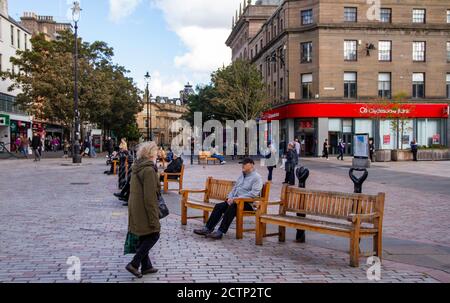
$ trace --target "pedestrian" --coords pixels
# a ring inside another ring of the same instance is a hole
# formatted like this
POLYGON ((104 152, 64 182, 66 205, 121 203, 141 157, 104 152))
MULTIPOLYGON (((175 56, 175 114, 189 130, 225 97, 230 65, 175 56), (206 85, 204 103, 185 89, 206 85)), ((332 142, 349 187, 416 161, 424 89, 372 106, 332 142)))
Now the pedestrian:
POLYGON ((369 142, 369 154, 371 162, 374 162, 373 156, 375 152, 375 148, 373 139, 370 139, 369 142))
MULTIPOLYGON (((227 201, 216 204, 205 226, 201 229, 195 229, 193 233, 200 235, 216 240, 222 239, 224 233, 225 235, 236 215, 237 209, 237 204, 233 201, 237 198, 255 198, 260 196, 263 185, 262 177, 256 172, 254 161, 250 158, 245 158, 242 163, 242 173, 237 180, 233 188, 227 197, 227 201), (214 231, 215 227, 222 219, 222 221, 217 231, 214 231)), ((251 203, 246 202, 244 205, 244 211, 254 211, 254 208, 251 203)))
POLYGON ((289 143, 287 149, 286 159, 285 166, 285 172, 286 172, 284 184, 295 185, 295 175, 296 157, 297 157, 294 145, 291 143, 289 143))
POLYGON ((416 140, 413 140, 410 145, 411 145, 411 149, 413 156, 413 161, 418 161, 417 158, 418 146, 416 142, 416 140))
POLYGON ((22 137, 18 136, 15 141, 15 145, 16 149, 15 148, 16 153, 21 153, 21 138, 22 137))
POLYGON ((265 159, 264 163, 268 170, 268 181, 270 181, 271 182, 273 178, 273 169, 276 168, 276 154, 277 152, 274 146, 271 142, 272 141, 268 141, 267 145, 267 149, 264 156, 266 158, 265 159))
POLYGON ((327 158, 325 159, 329 160, 328 156, 329 154, 328 150, 329 146, 328 143, 328 139, 325 139, 323 146, 322 157, 323 158, 327 158))
POLYGON ((68 140, 66 139, 65 138, 63 145, 64 158, 68 158, 69 144, 68 140))
POLYGON ((122 137, 121 142, 119 146, 119 150, 123 152, 128 151, 128 148, 127 143, 125 138, 123 138, 122 137))
POLYGON ((21 153, 25 156, 24 157, 28 159, 28 150, 29 142, 26 136, 21 136, 20 141, 21 141, 20 146, 21 153))
POLYGON ((89 140, 90 151, 90 155, 89 156, 93 158, 96 158, 97 157, 96 152, 96 148, 92 137, 90 137, 89 140))
POLYGON ((339 161, 339 159, 343 161, 344 159, 345 144, 343 143, 342 139, 339 139, 338 148, 338 150, 339 154, 337 158, 339 161))
POLYGON ((34 162, 40 161, 41 160, 41 156, 40 149, 42 146, 42 142, 40 136, 36 133, 34 133, 32 139, 31 147, 32 147, 34 154, 35 157, 34 162))
POLYGON ((83 143, 82 146, 82 150, 81 157, 83 157, 87 155, 89 156, 90 154, 90 147, 88 138, 86 138, 83 143))
MULTIPOLYGON (((172 152, 172 160, 164 171, 160 175, 160 182, 164 181, 164 173, 169 173, 167 174, 176 173, 180 173, 182 169, 183 164, 183 160, 181 157, 181 153, 177 152, 172 152)), ((169 175, 167 179, 178 179, 178 176, 173 176, 169 175)))
POLYGON ((107 146, 107 150, 109 158, 111 158, 112 153, 113 151, 114 145, 111 137, 108 137, 106 145, 107 146))
POLYGON ((130 187, 130 194, 128 208, 129 216, 128 231, 133 234, 139 237, 136 254, 130 263, 126 266, 126 270, 139 278, 146 274, 156 273, 158 270, 154 268, 149 257, 149 250, 158 242, 160 235, 158 189, 159 183, 156 164, 158 147, 155 142, 147 142, 141 144, 138 148, 136 161, 133 165, 130 187))

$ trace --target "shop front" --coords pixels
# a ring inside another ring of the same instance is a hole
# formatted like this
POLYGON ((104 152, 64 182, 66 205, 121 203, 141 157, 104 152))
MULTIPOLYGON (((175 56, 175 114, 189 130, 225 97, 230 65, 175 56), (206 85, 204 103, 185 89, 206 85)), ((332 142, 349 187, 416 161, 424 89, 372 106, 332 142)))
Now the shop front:
POLYGON ((448 146, 448 126, 449 108, 448 104, 401 104, 329 103, 307 104, 289 104, 264 113, 261 119, 270 120, 279 120, 281 125, 285 125, 287 129, 281 128, 281 139, 285 135, 288 142, 298 138, 302 144, 302 155, 307 156, 311 155, 320 156, 325 138, 329 142, 331 154, 336 154, 339 140, 345 142, 345 154, 353 155, 353 134, 368 134, 374 142, 376 149, 384 149, 389 150, 410 148, 411 141, 416 140, 419 145, 429 147, 437 145, 448 146))
POLYGON ((5 114, 0 114, 0 142, 4 144, 4 145, 9 151, 10 147, 9 145, 10 141, 10 116, 5 114))
POLYGON ((17 120, 11 120, 10 125, 10 141, 11 151, 16 151, 18 147, 15 143, 18 137, 19 138, 31 139, 32 135, 31 134, 31 122, 29 121, 17 120))

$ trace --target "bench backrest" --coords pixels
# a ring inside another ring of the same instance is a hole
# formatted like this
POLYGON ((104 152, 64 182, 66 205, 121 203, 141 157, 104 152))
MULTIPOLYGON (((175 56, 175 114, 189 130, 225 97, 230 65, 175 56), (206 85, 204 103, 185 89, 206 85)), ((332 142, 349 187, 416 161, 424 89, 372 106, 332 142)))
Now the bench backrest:
MULTIPOLYGON (((347 193, 313 190, 309 190, 285 185, 282 190, 282 194, 281 199, 283 203, 279 213, 293 212, 341 219, 347 219, 350 214, 368 214, 377 213, 382 219, 384 206, 384 194, 372 195, 347 193)), ((373 222, 373 220, 362 220, 368 222, 373 222)))
MULTIPOLYGON (((236 182, 235 181, 215 179, 211 177, 208 177, 205 187, 206 191, 204 198, 205 203, 210 200, 208 199, 221 200, 225 201, 227 199, 228 195, 232 190, 236 182)), ((261 200, 265 201, 269 201, 270 189, 270 182, 266 182, 263 186, 261 193, 261 200)))
POLYGON ((202 158, 210 157, 211 155, 212 154, 208 151, 199 151, 199 157, 202 158))

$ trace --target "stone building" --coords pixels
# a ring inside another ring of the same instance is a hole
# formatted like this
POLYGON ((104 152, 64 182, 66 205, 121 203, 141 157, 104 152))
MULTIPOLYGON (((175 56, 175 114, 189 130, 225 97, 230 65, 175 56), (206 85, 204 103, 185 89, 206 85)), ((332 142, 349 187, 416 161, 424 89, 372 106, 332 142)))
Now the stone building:
POLYGON ((56 22, 52 16, 42 16, 38 15, 33 12, 25 12, 21 18, 21 24, 32 32, 33 35, 35 35, 43 33, 48 41, 57 39, 59 33, 66 30, 71 30, 71 23, 66 23, 56 22))
POLYGON ((355 133, 368 133, 374 140, 377 149, 389 149, 410 148, 409 143, 416 138, 420 146, 448 145, 450 141, 449 105, 450 95, 450 2, 439 0, 422 1, 408 0, 383 0, 380 8, 359 0, 286 0, 282 1, 247 1, 245 7, 233 20, 233 27, 226 43, 232 50, 232 59, 249 59, 260 71, 273 105, 273 109, 264 114, 263 118, 280 120, 280 141, 287 142, 297 137, 301 140, 304 154, 319 155, 325 138, 329 140, 333 153, 339 139, 343 139, 347 144, 346 154, 352 154, 352 138, 355 133))

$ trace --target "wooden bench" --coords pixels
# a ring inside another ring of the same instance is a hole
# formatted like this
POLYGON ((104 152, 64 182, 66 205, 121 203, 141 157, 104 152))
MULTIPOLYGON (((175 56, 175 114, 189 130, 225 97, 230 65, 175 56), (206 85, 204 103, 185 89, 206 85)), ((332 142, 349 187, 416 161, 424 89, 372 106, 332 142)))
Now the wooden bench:
POLYGON ((198 160, 198 164, 201 164, 201 161, 205 161, 205 162, 208 166, 209 162, 213 162, 214 164, 219 163, 220 165, 220 160, 216 158, 212 157, 211 158, 211 153, 208 151, 199 151, 198 160))
POLYGON ((183 187, 184 167, 185 168, 183 163, 181 169, 180 173, 167 173, 165 172, 161 173, 163 176, 164 177, 162 183, 163 181, 163 192, 166 193, 170 190, 169 189, 168 187, 170 182, 178 183, 178 192, 180 195, 183 188, 183 187), (169 178, 169 176, 174 176, 177 178, 169 178))
POLYGON ((362 237, 373 237, 373 254, 382 259, 382 228, 385 194, 381 193, 375 195, 353 194, 312 190, 307 190, 285 185, 282 189, 280 201, 271 202, 262 201, 258 206, 256 217, 256 245, 262 245, 263 237, 268 236, 278 235, 280 243, 285 241, 285 231, 286 227, 350 238, 350 266, 359 267, 359 242, 362 237), (266 235, 266 224, 279 225, 279 232, 271 235, 266 235), (271 214, 267 212, 268 205, 279 205, 279 214, 271 214), (306 217, 298 217, 297 213, 306 215, 306 217))
MULTIPOLYGON (((181 207, 181 221, 182 225, 187 225, 187 219, 202 218, 205 224, 208 220, 209 214, 214 208, 216 204, 226 201, 228 196, 235 184, 235 181, 213 179, 211 176, 206 180, 205 189, 201 190, 192 190, 188 189, 182 190, 181 207), (188 208, 198 209, 203 211, 203 216, 187 217, 187 210, 188 208), (193 193, 203 193, 203 199, 200 201, 196 201, 188 196, 193 193)), ((243 239, 243 233, 246 232, 255 231, 255 229, 243 229, 243 221, 244 217, 256 215, 256 211, 244 211, 244 203, 251 203, 264 201, 267 202, 269 198, 270 188, 270 183, 266 182, 263 186, 260 197, 252 199, 253 198, 239 198, 234 200, 237 204, 236 223, 236 239, 243 239)))

